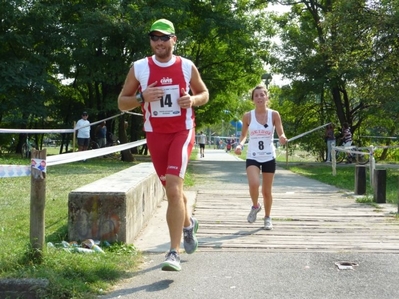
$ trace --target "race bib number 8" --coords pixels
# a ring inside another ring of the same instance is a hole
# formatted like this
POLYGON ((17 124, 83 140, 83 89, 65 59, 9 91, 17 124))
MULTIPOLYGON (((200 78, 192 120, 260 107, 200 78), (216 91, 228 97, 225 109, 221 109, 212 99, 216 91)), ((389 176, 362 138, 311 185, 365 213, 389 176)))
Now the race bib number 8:
POLYGON ((151 113, 152 117, 173 117, 181 115, 181 109, 177 102, 180 96, 179 85, 174 85, 168 86, 161 87, 164 91, 164 96, 158 101, 150 103, 151 107, 151 113))

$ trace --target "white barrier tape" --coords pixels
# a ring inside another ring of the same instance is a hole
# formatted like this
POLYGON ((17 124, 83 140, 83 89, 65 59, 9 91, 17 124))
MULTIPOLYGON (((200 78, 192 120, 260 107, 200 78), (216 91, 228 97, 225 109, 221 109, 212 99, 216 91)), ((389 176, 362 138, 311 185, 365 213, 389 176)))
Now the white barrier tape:
POLYGON ((325 127, 326 126, 332 123, 328 123, 324 125, 323 125, 311 130, 306 132, 293 137, 287 140, 287 142, 290 142, 297 139, 302 137, 308 134, 325 127))
MULTIPOLYGON (((32 134, 36 134, 45 133, 43 134, 50 133, 73 133, 77 130, 76 128, 72 129, 4 129, 0 128, 0 133, 19 133, 32 134)), ((110 117, 91 123, 88 125, 80 127, 81 128, 82 128, 95 125, 114 118, 123 115, 123 113, 120 113, 120 114, 110 117)))
POLYGON ((395 140, 399 138, 397 137, 391 137, 375 136, 359 136, 359 138, 368 138, 383 139, 391 139, 395 140))
POLYGON ((0 165, 0 178, 3 177, 13 177, 30 176, 31 174, 31 166, 19 165, 0 165))
MULTIPOLYGON (((50 166, 85 160, 88 159, 105 155, 125 150, 142 145, 146 144, 146 139, 128 143, 109 147, 92 150, 81 152, 69 153, 51 156, 48 156, 45 164, 47 164, 43 170, 39 167, 42 161, 45 161, 42 159, 32 159, 31 164, 35 162, 35 168, 36 168, 45 172, 47 167, 50 166)), ((31 176, 31 166, 17 165, 0 165, 0 177, 10 177, 31 176)))
POLYGON ((116 152, 125 150, 145 144, 146 144, 146 139, 136 141, 124 144, 118 145, 97 149, 85 151, 69 153, 52 156, 47 156, 47 166, 51 166, 56 165, 73 162, 85 160, 96 157, 102 156, 116 152))
POLYGON ((398 148, 399 146, 395 145, 393 146, 374 146, 374 149, 387 149, 394 148, 398 148))
POLYGON ((127 111, 125 113, 139 116, 143 116, 143 114, 133 112, 127 111))
MULTIPOLYGON (((92 122, 88 125, 80 127, 81 128, 82 128, 95 125, 102 123, 105 121, 118 117, 124 114, 122 113, 120 113, 120 114, 112 116, 113 117, 109 117, 95 122, 92 122)), ((76 126, 75 129, 76 131, 76 126)))
POLYGON ((74 129, 4 129, 0 128, 0 133, 24 133, 31 134, 50 133, 73 133, 74 131, 74 129))

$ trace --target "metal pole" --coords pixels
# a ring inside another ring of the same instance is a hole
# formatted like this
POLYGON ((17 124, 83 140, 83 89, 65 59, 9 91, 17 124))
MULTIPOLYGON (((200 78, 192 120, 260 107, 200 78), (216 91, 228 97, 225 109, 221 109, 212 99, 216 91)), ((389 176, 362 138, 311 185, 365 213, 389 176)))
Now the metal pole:
POLYGON ((287 142, 286 145, 286 167, 288 167, 288 156, 289 146, 289 142, 287 142))

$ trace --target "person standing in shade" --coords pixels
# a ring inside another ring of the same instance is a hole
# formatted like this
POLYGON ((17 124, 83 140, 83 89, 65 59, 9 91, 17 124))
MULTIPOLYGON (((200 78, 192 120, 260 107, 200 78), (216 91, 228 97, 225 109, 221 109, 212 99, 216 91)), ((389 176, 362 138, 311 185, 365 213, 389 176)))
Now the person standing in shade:
POLYGON ((105 147, 107 143, 107 130, 106 123, 105 121, 103 122, 97 126, 96 132, 96 136, 99 147, 100 148, 105 147))
MULTIPOLYGON (((343 145, 345 147, 350 147, 352 144, 352 135, 351 130, 348 123, 346 121, 343 125, 342 133, 343 145)), ((350 153, 346 153, 347 159, 346 163, 352 163, 352 161, 350 153)))
POLYGON ((205 147, 206 143, 206 135, 202 132, 204 131, 201 131, 199 137, 198 136, 198 141, 200 148, 200 157, 203 158, 204 156, 205 147))
POLYGON ((194 108, 206 104, 209 99, 208 89, 201 78, 198 69, 191 60, 172 54, 177 40, 173 23, 165 19, 159 19, 152 24, 149 33, 150 44, 154 55, 138 60, 133 63, 127 76, 123 87, 118 99, 118 108, 122 111, 127 111, 141 105, 144 121, 144 130, 146 134, 147 144, 154 167, 161 182, 165 188, 168 204, 166 217, 170 238, 170 248, 161 267, 163 271, 181 271, 180 258, 180 243, 183 234, 185 252, 191 254, 198 248, 198 241, 195 235, 198 229, 198 221, 193 217, 189 216, 186 197, 183 191, 183 186, 186 169, 195 141, 195 117, 194 108))
POLYGON ((287 141, 283 128, 282 121, 280 115, 277 111, 270 109, 267 106, 269 100, 267 88, 262 85, 257 85, 252 92, 252 100, 256 108, 245 113, 242 119, 243 126, 239 141, 235 149, 235 154, 240 155, 248 133, 250 137, 248 142, 246 162, 246 169, 250 195, 252 202, 252 206, 247 218, 248 223, 255 223, 257 215, 261 210, 261 205, 259 201, 260 173, 262 174, 262 189, 263 203, 265 208, 264 229, 269 230, 273 229, 271 216, 272 200, 272 186, 276 169, 276 158, 275 147, 273 142, 275 129, 279 137, 280 144, 284 145, 287 141))
POLYGON ((90 126, 90 122, 88 119, 88 114, 85 110, 82 114, 82 118, 77 122, 76 127, 77 133, 78 147, 78 151, 85 151, 88 149, 90 142, 90 131, 91 127, 90 126))
POLYGON ((332 160, 331 154, 332 148, 335 144, 335 140, 334 127, 332 124, 328 124, 326 128, 325 135, 326 142, 327 144, 327 152, 326 163, 331 162, 332 160))

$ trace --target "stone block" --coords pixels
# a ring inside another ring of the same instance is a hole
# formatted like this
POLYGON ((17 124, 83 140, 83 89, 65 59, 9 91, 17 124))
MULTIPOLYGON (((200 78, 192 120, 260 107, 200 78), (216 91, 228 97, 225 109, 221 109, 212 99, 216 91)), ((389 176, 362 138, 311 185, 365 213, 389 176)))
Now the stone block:
POLYGON ((153 167, 152 163, 141 163, 129 168, 81 187, 69 193, 68 204, 68 233, 69 241, 82 241, 89 238, 95 240, 113 242, 117 241, 129 244, 133 244, 133 240, 149 220, 164 197, 164 189, 153 167))
POLYGON ((0 279, 0 298, 11 299, 34 299, 47 298, 46 293, 49 282, 47 279, 28 279, 25 278, 21 279, 0 279))

